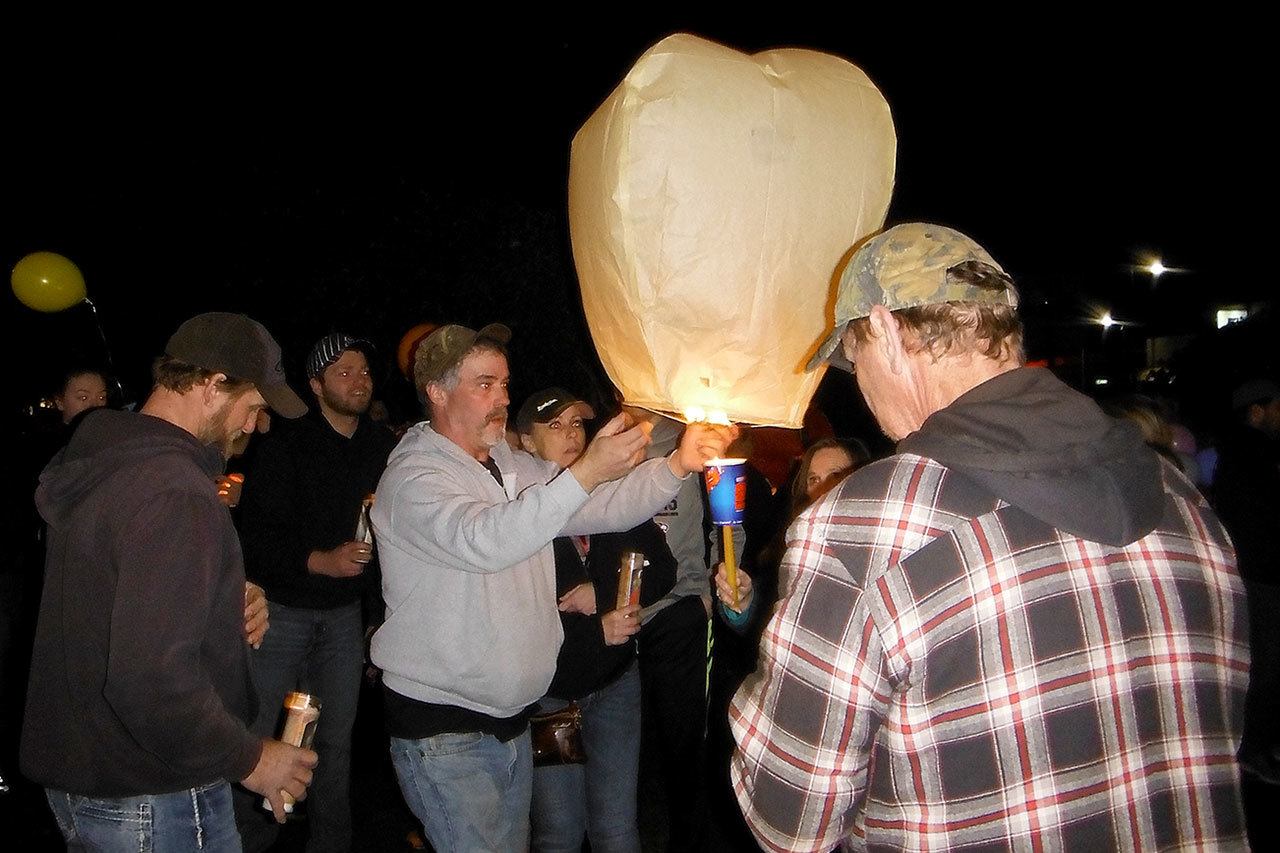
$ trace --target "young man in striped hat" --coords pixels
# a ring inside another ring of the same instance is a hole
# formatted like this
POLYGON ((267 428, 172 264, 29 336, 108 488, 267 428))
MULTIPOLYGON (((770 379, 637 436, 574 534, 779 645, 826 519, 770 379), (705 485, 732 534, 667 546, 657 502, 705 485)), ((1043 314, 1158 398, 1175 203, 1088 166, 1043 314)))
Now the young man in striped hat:
MULTIPOLYGON (((296 690, 315 694, 323 704, 313 746, 320 757, 308 804, 309 851, 347 851, 351 845, 352 819, 349 799, 351 738, 363 672, 365 623, 380 618, 380 587, 372 543, 356 533, 363 501, 373 492, 396 440, 390 431, 367 416, 373 393, 369 341, 337 332, 317 340, 306 360, 306 373, 317 407, 295 423, 281 424, 266 436, 246 477, 241 504, 240 525, 249 577, 264 588, 270 605, 270 628, 253 656, 253 678, 262 702, 253 729, 263 736, 276 735, 284 695, 296 690)), ((247 851, 263 850, 274 839, 276 827, 254 803, 240 802, 239 817, 247 851)))

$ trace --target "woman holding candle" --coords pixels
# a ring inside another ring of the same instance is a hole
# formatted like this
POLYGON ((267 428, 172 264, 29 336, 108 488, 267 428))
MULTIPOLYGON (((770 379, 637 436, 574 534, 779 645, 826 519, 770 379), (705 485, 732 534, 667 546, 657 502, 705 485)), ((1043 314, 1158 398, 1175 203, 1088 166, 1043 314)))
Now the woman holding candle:
MULTIPOLYGON (((638 852, 637 785, 639 764, 641 695, 634 636, 640 628, 640 607, 660 599, 675 582, 675 561, 661 531, 651 520, 627 532, 555 538, 556 582, 564 636, 551 685, 539 706, 539 714, 553 713, 575 701, 582 711, 581 732, 587 763, 534 766, 531 822, 534 851, 579 851, 586 836, 593 851, 638 852), (639 603, 617 607, 618 568, 625 553, 635 551, 645 556, 639 603)), ((564 389, 550 388, 532 395, 517 413, 516 426, 524 450, 567 469, 586 447, 585 421, 595 417, 592 407, 564 389)))

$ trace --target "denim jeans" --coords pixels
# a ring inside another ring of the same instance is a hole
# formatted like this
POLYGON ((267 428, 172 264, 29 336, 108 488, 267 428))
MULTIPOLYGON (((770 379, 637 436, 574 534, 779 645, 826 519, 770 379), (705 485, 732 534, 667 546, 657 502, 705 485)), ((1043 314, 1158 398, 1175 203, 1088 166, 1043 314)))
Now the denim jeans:
MULTIPOLYGON (((533 774, 532 826, 534 850, 540 853, 580 852, 584 835, 589 839, 592 853, 638 853, 640 846, 637 819, 637 792, 641 731, 641 687, 636 661, 614 682, 577 701, 583 713, 582 732, 587 764, 537 767, 533 774)), ((540 713, 558 710, 568 704, 563 700, 547 698, 540 704, 540 713)))
POLYGON ((439 853, 482 851, 514 853, 528 849, 532 759, 528 730, 505 744, 492 735, 477 733, 448 733, 420 739, 390 738, 390 751, 402 793, 411 811, 422 821, 430 844, 439 853))
POLYGON ((227 782, 222 781, 196 788, 171 793, 120 798, 96 798, 48 790, 47 798, 70 851, 99 851, 111 853, 184 853, 188 851, 239 852, 242 848, 233 813, 231 790, 227 782))
MULTIPOLYGON (((346 853, 352 842, 352 820, 350 800, 351 733, 356 714, 364 660, 362 615, 359 601, 334 609, 304 609, 269 603, 270 624, 260 648, 252 652, 252 675, 261 705, 251 731, 263 737, 279 737, 282 705, 286 693, 298 690, 316 695, 322 704, 313 746, 319 758, 305 804, 309 825, 308 853, 346 853)), ((240 789, 236 798, 237 816, 247 851, 266 850, 276 839, 279 827, 260 805, 262 797, 240 789)))

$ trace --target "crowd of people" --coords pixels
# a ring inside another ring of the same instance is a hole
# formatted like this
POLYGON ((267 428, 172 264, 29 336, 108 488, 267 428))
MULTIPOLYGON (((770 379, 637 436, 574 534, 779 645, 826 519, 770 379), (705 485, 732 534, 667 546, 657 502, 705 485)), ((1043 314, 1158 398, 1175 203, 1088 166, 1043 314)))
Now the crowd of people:
POLYGON ((745 486, 763 511, 732 531, 740 570, 725 567, 723 533, 708 522, 701 471, 710 459, 752 452, 745 429, 676 420, 551 386, 528 396, 509 418, 510 328, 441 326, 417 346, 412 373, 426 419, 395 431, 370 417, 378 355, 368 340, 338 331, 318 339, 305 357, 307 403, 286 382, 280 348, 265 327, 240 314, 207 313, 183 322, 154 366, 154 389, 136 413, 105 408, 110 377, 94 369, 72 368, 54 396, 60 423, 26 459, 34 494, 17 563, 5 572, 4 677, 29 671, 24 705, 5 689, 3 775, 39 787, 70 849, 268 850, 295 800, 305 800, 309 851, 352 849, 352 733, 364 683, 376 680, 391 762, 404 800, 434 850, 640 851, 641 754, 649 756, 663 794, 669 850, 706 850, 716 800, 733 800, 747 842, 772 850, 881 849, 1154 849, 1245 845, 1240 769, 1280 785, 1280 749, 1268 725, 1279 705, 1280 611, 1268 525, 1280 496, 1280 387, 1266 380, 1244 383, 1233 398, 1237 426, 1206 456, 1158 404, 1133 399, 1105 410, 1043 369, 1026 367, 1014 282, 981 246, 947 227, 907 223, 867 241, 840 274, 834 328, 809 366, 848 370, 896 453, 877 460, 857 438, 814 437, 783 482, 769 483, 749 464, 745 486), (321 701, 314 740, 302 747, 278 740, 285 696, 299 690, 321 701), (256 431, 242 478, 225 474, 256 431))

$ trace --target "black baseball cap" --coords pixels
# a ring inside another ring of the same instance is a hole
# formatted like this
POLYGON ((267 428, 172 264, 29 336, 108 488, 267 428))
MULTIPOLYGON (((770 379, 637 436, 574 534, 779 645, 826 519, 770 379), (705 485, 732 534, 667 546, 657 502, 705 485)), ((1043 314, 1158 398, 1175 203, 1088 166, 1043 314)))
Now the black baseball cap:
POLYGON ((1280 398, 1280 387, 1275 382, 1265 379, 1255 379, 1243 383, 1233 391, 1232 400, 1232 410, 1240 410, 1256 404, 1264 405, 1275 399, 1280 398))
POLYGON ((575 395, 561 388, 551 387, 531 395, 522 405, 516 417, 516 428, 518 433, 523 435, 530 434, 534 423, 549 423, 571 406, 579 405, 585 408, 584 418, 590 419, 595 417, 595 412, 590 405, 575 395))

